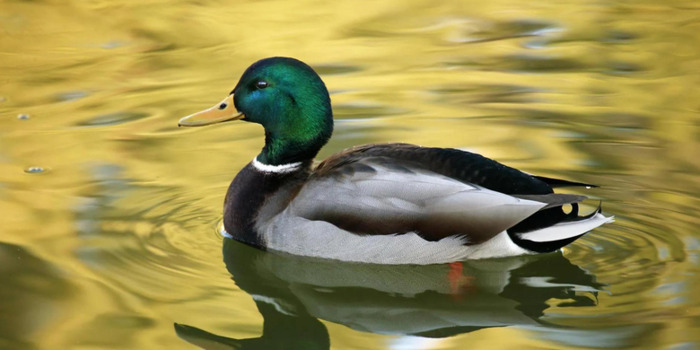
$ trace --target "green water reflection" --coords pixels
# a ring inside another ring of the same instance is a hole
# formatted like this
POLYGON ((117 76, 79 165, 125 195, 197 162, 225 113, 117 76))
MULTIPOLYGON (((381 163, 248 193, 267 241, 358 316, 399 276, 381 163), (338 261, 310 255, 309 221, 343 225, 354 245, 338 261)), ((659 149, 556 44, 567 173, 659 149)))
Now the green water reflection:
MULTIPOLYGON (((551 324, 541 319, 550 302, 556 302, 561 307, 595 306, 599 290, 604 287, 595 281, 595 277, 571 263, 559 253, 545 256, 464 262, 460 265, 399 266, 383 266, 334 262, 267 253, 227 239, 224 243, 224 261, 236 284, 253 298, 264 319, 263 335, 258 338, 240 339, 221 337, 187 325, 176 325, 176 330, 183 339, 206 348, 212 342, 243 349, 330 349, 328 332, 319 319, 330 321, 359 331, 383 334, 408 335, 432 338, 443 338, 493 327, 526 326, 537 332, 544 332, 550 327, 566 332, 572 330, 551 324)), ((633 344, 646 329, 640 326, 631 338, 618 341, 624 345, 633 344)))
POLYGON ((0 1, 0 349, 176 349, 237 347, 240 341, 263 348, 299 341, 302 348, 367 349, 618 348, 698 348, 700 341, 700 238, 697 214, 700 190, 700 45, 700 6, 694 1, 517 2, 509 1, 297 1, 0 1), (464 263, 461 271, 449 266, 388 268, 315 262, 261 253, 232 242, 223 242, 217 230, 224 193, 233 175, 263 147, 262 128, 244 123, 194 130, 177 130, 177 119, 219 101, 251 62, 272 55, 296 56, 317 69, 331 91, 337 131, 320 158, 357 144, 393 141, 472 150, 532 173, 602 185, 584 194, 604 202, 604 210, 618 219, 578 241, 559 254, 523 259, 464 263))

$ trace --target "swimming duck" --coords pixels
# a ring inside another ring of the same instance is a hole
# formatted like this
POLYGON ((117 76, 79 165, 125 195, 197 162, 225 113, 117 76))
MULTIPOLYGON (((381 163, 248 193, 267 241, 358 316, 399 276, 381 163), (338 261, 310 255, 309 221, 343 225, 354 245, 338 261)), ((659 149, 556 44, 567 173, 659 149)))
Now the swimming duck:
POLYGON ((589 231, 613 219, 602 215, 600 208, 585 216, 578 216, 578 203, 587 197, 578 195, 553 193, 553 187, 593 185, 531 175, 476 154, 456 149, 435 148, 399 143, 362 145, 342 151, 313 166, 313 159, 332 135, 333 117, 328 90, 318 74, 308 65, 296 59, 283 57, 271 57, 255 62, 243 74, 236 86, 223 101, 210 108, 180 119, 179 126, 199 126, 235 120, 259 123, 265 128, 265 145, 260 153, 238 173, 228 188, 224 204, 224 235, 263 249, 319 258, 383 264, 428 264, 556 251, 589 231), (563 208, 566 204, 573 208, 567 213, 563 208))

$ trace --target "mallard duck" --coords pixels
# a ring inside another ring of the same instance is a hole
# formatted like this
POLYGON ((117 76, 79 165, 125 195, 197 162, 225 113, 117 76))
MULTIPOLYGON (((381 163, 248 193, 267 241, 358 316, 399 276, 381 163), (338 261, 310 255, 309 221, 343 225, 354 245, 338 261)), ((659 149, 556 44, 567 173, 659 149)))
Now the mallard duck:
POLYGON ((602 214, 600 208, 585 216, 578 216, 578 203, 587 197, 578 195, 553 193, 553 187, 593 185, 531 175, 476 154, 456 149, 435 148, 399 143, 361 145, 338 153, 314 166, 313 159, 331 136, 333 129, 333 116, 329 94, 324 82, 310 66, 296 59, 283 57, 271 57, 255 62, 243 74, 236 86, 223 101, 210 108, 180 119, 179 126, 199 126, 235 120, 259 123, 265 128, 265 145, 259 154, 238 173, 230 185, 225 198, 223 221, 224 235, 260 248, 297 255, 349 261, 385 264, 428 264, 548 252, 561 248, 593 229, 612 220, 602 214), (567 213, 563 208, 566 204, 573 208, 567 213))

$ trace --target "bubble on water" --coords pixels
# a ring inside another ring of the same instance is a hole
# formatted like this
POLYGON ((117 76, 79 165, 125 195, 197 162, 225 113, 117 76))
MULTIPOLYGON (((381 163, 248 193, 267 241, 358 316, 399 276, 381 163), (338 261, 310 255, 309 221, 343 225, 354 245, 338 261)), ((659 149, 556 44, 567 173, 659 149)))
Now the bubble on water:
POLYGON ((46 172, 46 169, 42 167, 36 166, 32 166, 25 169, 25 172, 31 174, 42 173, 46 172))
POLYGON ((20 120, 26 120, 30 119, 30 116, 27 114, 25 114, 21 113, 23 114, 18 114, 17 118, 20 120))

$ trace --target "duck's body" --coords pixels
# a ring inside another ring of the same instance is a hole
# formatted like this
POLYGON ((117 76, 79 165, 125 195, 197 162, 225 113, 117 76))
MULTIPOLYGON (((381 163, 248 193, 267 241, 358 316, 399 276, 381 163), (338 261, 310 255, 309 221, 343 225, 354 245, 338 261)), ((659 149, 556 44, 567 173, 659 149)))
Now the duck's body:
POLYGON ((224 206, 224 228, 230 237, 258 247, 300 255, 350 261, 390 264, 425 264, 553 251, 573 241, 590 230, 611 220, 598 211, 579 218, 577 203, 586 197, 553 193, 552 187, 567 185, 591 186, 584 184, 532 176, 479 155, 454 149, 428 148, 405 144, 388 144, 359 146, 332 156, 317 166, 312 166, 312 159, 330 136, 332 129, 332 116, 327 90, 313 70, 299 61, 286 58, 272 58, 259 61, 246 71, 230 97, 210 110, 182 119, 181 125, 200 125, 227 120, 226 116, 262 123, 266 130, 266 145, 262 152, 237 175, 229 187, 224 206), (573 209, 568 215, 561 208, 570 203, 573 209), (240 113, 227 112, 233 103, 240 113))
POLYGON ((544 181, 478 155, 453 149, 427 148, 404 144, 364 145, 335 155, 313 168, 309 162, 280 167, 263 166, 258 160, 252 161, 236 176, 227 193, 224 209, 224 228, 232 238, 260 247, 300 255, 341 260, 390 264, 423 264, 517 255, 556 250, 608 220, 599 212, 584 218, 562 212, 560 203, 574 203, 581 200, 581 196, 553 194, 550 186, 544 181), (564 231, 548 238, 546 230, 560 230, 564 231), (548 205, 547 201, 559 206, 541 210, 548 205))

